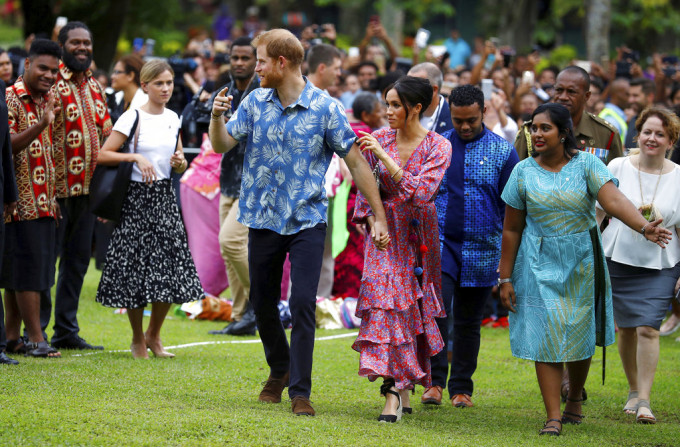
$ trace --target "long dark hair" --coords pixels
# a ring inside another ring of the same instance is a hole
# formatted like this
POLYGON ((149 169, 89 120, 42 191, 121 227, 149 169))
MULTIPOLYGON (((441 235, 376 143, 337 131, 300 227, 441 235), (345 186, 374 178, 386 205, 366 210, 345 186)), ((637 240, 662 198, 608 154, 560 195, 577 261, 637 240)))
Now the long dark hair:
MULTIPOLYGON (((564 150, 564 154, 567 159, 571 159, 574 155, 578 153, 578 148, 576 139, 574 135, 572 119, 568 109, 564 105, 553 103, 547 103, 541 105, 534 110, 531 117, 532 122, 536 115, 543 113, 547 114, 551 122, 558 128, 558 132, 564 139, 563 144, 564 150)), ((535 157, 539 155, 537 151, 532 151, 531 155, 535 157)))

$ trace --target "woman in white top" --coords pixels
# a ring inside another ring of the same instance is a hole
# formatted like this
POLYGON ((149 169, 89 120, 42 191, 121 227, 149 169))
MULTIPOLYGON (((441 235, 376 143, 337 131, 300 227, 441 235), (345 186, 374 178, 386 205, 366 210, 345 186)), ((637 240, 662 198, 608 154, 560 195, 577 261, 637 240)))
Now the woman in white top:
POLYGON ((198 300, 204 296, 189 249, 170 178, 171 170, 181 174, 187 166, 178 136, 180 124, 178 116, 164 107, 172 94, 174 73, 166 61, 154 60, 145 64, 141 71, 141 85, 148 95, 148 102, 137 110, 129 110, 120 117, 99 155, 98 165, 116 165, 124 161, 135 163, 120 220, 113 233, 97 294, 97 301, 106 306, 126 308, 133 333, 131 349, 134 358, 148 358, 147 347, 158 357, 174 357, 162 347, 160 330, 171 304, 198 300), (137 144, 131 141, 131 153, 116 152, 131 133, 137 113, 139 135, 137 144), (144 307, 152 302, 152 310, 148 329, 144 333, 142 323, 144 307))
POLYGON ((141 87, 140 76, 140 72, 144 63, 143 59, 139 55, 131 54, 122 57, 115 65, 111 77, 111 87, 116 91, 115 98, 115 104, 110 111, 111 117, 114 124, 125 111, 137 109, 147 103, 148 99, 147 95, 141 87))
MULTIPOLYGON (((673 232, 673 238, 664 249, 648 243, 642 235, 636 233, 614 218, 603 233, 603 243, 612 285, 614 314, 619 330, 618 348, 629 386, 629 395, 623 410, 629 414, 636 414, 636 421, 643 423, 655 423, 656 419, 651 411, 649 399, 659 355, 659 328, 671 301, 680 286, 680 238, 678 232, 680 225, 680 167, 667 159, 680 133, 680 121, 673 113, 662 107, 649 107, 642 112, 636 122, 640 151, 634 151, 627 157, 614 159, 608 166, 613 175, 619 179, 621 192, 633 202, 648 221, 663 219, 662 225, 673 232)), ((604 212, 598 208, 598 218, 604 218, 604 212)))

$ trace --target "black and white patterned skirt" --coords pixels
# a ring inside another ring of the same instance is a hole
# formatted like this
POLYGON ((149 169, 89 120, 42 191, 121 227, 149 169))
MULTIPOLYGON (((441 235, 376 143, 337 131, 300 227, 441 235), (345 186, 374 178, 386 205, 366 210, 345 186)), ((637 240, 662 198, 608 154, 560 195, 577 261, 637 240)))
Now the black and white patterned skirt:
POLYGON ((96 301, 108 307, 125 308, 141 308, 150 303, 183 303, 202 299, 204 295, 190 251, 172 185, 170 180, 161 180, 148 184, 131 181, 122 210, 121 220, 115 228, 110 241, 106 257, 106 261, 97 293, 96 301))

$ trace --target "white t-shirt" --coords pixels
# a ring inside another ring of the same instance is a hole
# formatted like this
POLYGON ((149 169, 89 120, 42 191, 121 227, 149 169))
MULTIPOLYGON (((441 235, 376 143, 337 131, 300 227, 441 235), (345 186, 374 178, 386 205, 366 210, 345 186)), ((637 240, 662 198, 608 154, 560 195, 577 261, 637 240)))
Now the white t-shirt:
MULTIPOLYGON (((170 158, 175 152, 180 121, 176 113, 166 108, 161 115, 152 115, 138 108, 139 116, 139 132, 138 147, 134 147, 134 137, 130 144, 130 151, 142 154, 148 160, 153 164, 158 180, 170 178, 171 171, 170 158)), ((133 126, 136 115, 136 110, 129 110, 122 114, 112 129, 128 136, 133 126)), ((131 177, 132 181, 142 182, 142 174, 135 163, 131 177)))
MULTIPOLYGON (((602 234, 603 246, 606 257, 611 257, 613 261, 628 265, 653 269, 663 269, 673 267, 680 261, 680 241, 677 227, 680 226, 680 166, 676 165, 673 171, 661 176, 656 197, 654 194, 659 174, 640 173, 645 204, 649 204, 654 196, 654 206, 660 213, 663 220, 661 225, 673 232, 672 239, 664 249, 648 241, 639 233, 628 227, 616 218, 612 218, 611 222, 602 234)), ((620 182, 619 190, 637 207, 641 207, 640 184, 638 176, 638 170, 631 162, 629 157, 619 157, 611 161, 608 166, 609 170, 620 182)), ((597 207, 602 209, 598 202, 597 207)))

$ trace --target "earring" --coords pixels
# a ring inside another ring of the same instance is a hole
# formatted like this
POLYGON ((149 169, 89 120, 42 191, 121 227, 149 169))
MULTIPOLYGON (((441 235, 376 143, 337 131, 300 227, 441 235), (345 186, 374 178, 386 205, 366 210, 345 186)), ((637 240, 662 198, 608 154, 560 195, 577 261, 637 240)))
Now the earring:
POLYGON ((565 142, 565 138, 561 138, 560 142, 563 143, 565 142))

